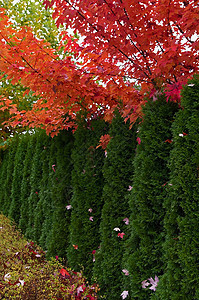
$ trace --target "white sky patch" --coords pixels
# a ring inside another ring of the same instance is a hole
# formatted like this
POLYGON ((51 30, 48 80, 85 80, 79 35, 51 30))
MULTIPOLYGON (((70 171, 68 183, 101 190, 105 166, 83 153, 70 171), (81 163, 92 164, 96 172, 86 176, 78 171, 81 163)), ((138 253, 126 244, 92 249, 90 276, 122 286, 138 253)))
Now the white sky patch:
MULTIPOLYGON (((83 42, 86 37, 87 36, 81 36, 78 32, 79 39, 77 43, 81 46, 83 42)), ((74 30, 73 29, 69 27, 67 30, 67 31, 70 36, 74 36, 74 30)))
POLYGON ((13 2, 13 6, 14 5, 20 2, 20 0, 13 0, 12 4, 13 2))

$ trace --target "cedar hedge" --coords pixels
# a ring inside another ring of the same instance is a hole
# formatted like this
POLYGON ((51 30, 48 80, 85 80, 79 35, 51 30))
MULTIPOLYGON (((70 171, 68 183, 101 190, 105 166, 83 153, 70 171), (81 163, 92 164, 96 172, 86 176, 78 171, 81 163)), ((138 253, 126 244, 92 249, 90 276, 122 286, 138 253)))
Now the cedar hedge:
POLYGON ((199 298, 198 277, 198 225, 199 213, 198 209, 199 145, 198 129, 199 125, 199 81, 197 76, 183 89, 181 110, 176 103, 167 102, 164 95, 160 95, 157 101, 148 100, 143 110, 144 117, 142 122, 129 130, 129 123, 125 123, 117 111, 110 127, 101 120, 81 121, 75 135, 65 130, 53 139, 47 136, 43 130, 37 130, 32 134, 19 135, 14 138, 6 150, 1 150, 0 181, 0 211, 17 221, 24 234, 40 244, 47 252, 47 257, 56 256, 64 257, 70 267, 78 271, 82 269, 88 280, 97 280, 101 289, 100 295, 112 300, 120 298, 123 290, 128 290, 129 299, 150 299, 191 300, 199 298), (99 142, 100 136, 108 133, 113 136, 107 148, 107 157, 101 148, 96 148, 99 142), (150 285, 142 288, 142 282, 157 275, 159 279, 156 291, 150 290, 150 285), (129 218, 129 226, 124 223, 124 218, 129 218), (135 143, 137 137, 137 147, 135 156, 135 143), (124 232, 123 238, 117 234, 124 232), (127 277, 122 270, 129 272, 127 277), (121 228, 119 233, 114 228, 121 228), (136 137, 136 127, 139 131, 136 137))
POLYGON ((165 269, 165 263, 162 254, 163 250, 162 245, 164 238, 163 223, 165 212, 163 205, 166 195, 165 185, 169 179, 169 171, 167 165, 172 144, 171 126, 178 107, 177 103, 167 102, 165 96, 161 95, 158 100, 154 101, 150 99, 143 108, 144 117, 139 126, 137 151, 134 161, 134 166, 133 187, 129 199, 129 203, 131 211, 130 221, 131 227, 131 233, 126 245, 126 252, 124 262, 126 261, 126 267, 129 272, 130 286, 129 296, 133 299, 149 299, 154 292, 148 288, 144 290, 141 283, 149 278, 162 275, 165 269))
MULTIPOLYGON (((79 271, 83 268, 83 274, 90 280, 92 275, 93 263, 93 250, 97 249, 100 243, 99 229, 101 214, 103 203, 101 195, 104 183, 102 171, 104 160, 104 151, 100 148, 96 148, 102 135, 107 133, 107 126, 103 120, 98 119, 87 122, 82 120, 79 125, 77 130, 74 135, 74 146, 72 152, 73 167, 72 176, 72 183, 73 193, 70 205, 72 206, 71 211, 71 221, 69 230, 70 234, 70 243, 67 252, 67 257, 69 265, 74 270, 79 271)), ((68 211, 69 214, 70 209, 68 211)))
POLYGON ((166 235, 164 246, 164 250, 166 265, 165 272, 161 278, 157 292, 159 299, 180 300, 180 299, 193 300, 199 299, 199 284, 198 249, 199 233, 198 229, 199 221, 199 153, 199 136, 198 132, 199 124, 199 79, 197 75, 193 80, 189 82, 182 92, 182 100, 181 104, 182 108, 177 114, 172 127, 173 139, 174 146, 172 150, 169 162, 170 176, 170 182, 171 186, 168 187, 166 200, 164 205, 166 212, 164 224, 166 235))
POLYGON ((100 249, 96 248, 96 261, 94 267, 94 271, 93 278, 95 278, 100 286, 101 294, 105 295, 106 299, 115 300, 119 299, 122 289, 122 278, 124 275, 122 272, 122 258, 125 247, 124 248, 124 243, 128 236, 128 221, 130 213, 127 197, 129 187, 132 183, 133 168, 132 163, 135 154, 136 140, 136 126, 133 126, 131 130, 129 130, 129 122, 124 122, 118 111, 115 111, 115 116, 110 126, 109 135, 112 137, 106 149, 107 153, 103 167, 104 183, 102 198, 103 204, 100 228, 100 239, 101 237, 100 249), (120 229, 120 231, 116 231, 116 227, 120 229), (128 220, 127 221, 126 225, 124 219, 128 220))

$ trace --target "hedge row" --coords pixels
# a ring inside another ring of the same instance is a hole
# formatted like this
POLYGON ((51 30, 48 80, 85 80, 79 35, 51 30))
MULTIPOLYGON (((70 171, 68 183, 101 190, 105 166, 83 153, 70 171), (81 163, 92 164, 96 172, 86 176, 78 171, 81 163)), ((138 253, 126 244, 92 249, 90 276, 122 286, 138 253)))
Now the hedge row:
POLYGON ((9 148, 1 154, 0 179, 0 211, 13 218, 19 225, 26 237, 39 243, 47 252, 47 257, 56 256, 63 257, 69 266, 78 271, 82 269, 89 281, 97 281, 101 287, 100 295, 108 300, 116 300, 125 297, 129 299, 199 299, 198 278, 198 228, 199 212, 198 206, 199 142, 198 126, 199 120, 199 82, 197 76, 183 91, 182 107, 170 102, 162 95, 155 101, 149 100, 143 109, 144 117, 129 130, 129 123, 123 120, 117 110, 111 126, 101 120, 81 121, 74 135, 70 132, 62 132, 52 139, 41 130, 37 130, 35 134, 27 134, 14 138, 9 148), (97 148, 100 136, 108 133, 112 136, 105 153, 102 148, 97 148))

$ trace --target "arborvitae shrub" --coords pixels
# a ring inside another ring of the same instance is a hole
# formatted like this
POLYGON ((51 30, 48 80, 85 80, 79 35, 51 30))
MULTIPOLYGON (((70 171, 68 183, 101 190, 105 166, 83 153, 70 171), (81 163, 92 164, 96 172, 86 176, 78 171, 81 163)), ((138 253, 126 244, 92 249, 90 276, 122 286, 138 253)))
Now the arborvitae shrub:
POLYGON ((199 78, 195 76, 195 79, 189 82, 182 92, 182 100, 181 102, 182 108, 177 114, 172 127, 174 146, 172 150, 169 163, 170 173, 170 186, 168 186, 168 195, 165 202, 165 206, 166 214, 165 221, 166 239, 164 247, 165 253, 165 259, 167 263, 165 273, 160 280, 157 291, 156 291, 158 299, 179 300, 183 299, 190 300, 195 300, 199 299, 199 280, 198 253, 199 233, 198 229, 199 225, 199 136, 199 78))
POLYGON ((104 151, 100 148, 96 148, 102 135, 107 133, 107 127, 103 120, 94 120, 89 124, 82 121, 74 135, 75 140, 72 154, 73 164, 72 178, 73 194, 70 205, 72 205, 71 212, 70 237, 70 243, 67 254, 69 266, 77 271, 83 268, 85 276, 90 280, 94 263, 93 260, 93 250, 97 249, 100 243, 99 232, 100 219, 103 202, 101 197, 104 181, 102 173, 102 168, 104 160, 104 151))
POLYGON ((130 225, 131 223, 131 234, 126 246, 126 251, 125 255, 126 263, 126 267, 129 271, 129 275, 131 290, 129 290, 129 296, 133 299, 149 299, 154 292, 148 288, 144 289, 141 283, 149 278, 162 275, 165 270, 165 263, 162 256, 162 244, 164 240, 163 223, 165 212, 163 205, 166 195, 165 185, 169 179, 169 170, 167 166, 169 156, 172 145, 171 125, 174 119, 174 116, 178 108, 176 103, 167 102, 163 95, 156 101, 149 100, 143 109, 144 117, 139 127, 137 152, 134 161, 134 166, 133 187, 130 195, 129 202, 131 210, 130 225))
POLYGON ((47 136, 46 135, 43 141, 43 146, 41 152, 40 160, 41 160, 40 164, 42 172, 41 171, 42 174, 41 179, 39 183, 39 193, 38 191, 39 199, 36 206, 36 207, 34 211, 34 224, 33 237, 32 237, 35 242, 39 243, 40 238, 42 233, 42 228, 44 221, 45 217, 44 210, 44 204, 46 197, 49 198, 50 191, 49 182, 49 174, 50 170, 49 166, 50 148, 53 141, 51 137, 47 136))
POLYGON ((5 159, 8 159, 7 168, 7 175, 5 180, 4 191, 3 202, 3 206, 2 210, 4 214, 4 215, 8 216, 9 211, 11 202, 11 192, 12 184, 14 169, 15 165, 14 164, 15 156, 17 148, 18 142, 18 136, 14 136, 9 146, 8 151, 9 154, 7 158, 5 159))
POLYGON ((32 164, 30 178, 30 194, 27 200, 28 202, 28 225, 26 229, 26 237, 32 239, 34 235, 34 214, 37 204, 39 200, 40 184, 42 176, 42 169, 41 154, 45 144, 45 139, 48 138, 46 135, 45 131, 41 130, 38 130, 36 134, 36 140, 35 151, 32 160, 32 164))
POLYGON ((24 234, 28 225, 29 216, 28 209, 28 198, 31 192, 30 180, 30 176, 32 168, 32 160, 34 155, 35 149, 36 138, 36 134, 30 134, 28 138, 28 142, 27 149, 24 161, 24 165, 22 177, 21 188, 20 195, 21 199, 20 216, 19 222, 19 226, 24 234))
POLYGON ((2 151, 4 150, 1 150, 1 154, 0 171, 0 210, 2 213, 4 204, 5 198, 4 200, 5 188, 6 188, 5 183, 7 175, 8 159, 9 155, 9 151, 8 150, 2 151))
POLYGON ((19 223, 20 215, 20 208, 22 203, 21 200, 21 187, 23 175, 24 161, 26 153, 28 140, 28 135, 23 135, 19 137, 16 153, 14 161, 14 165, 13 176, 11 192, 11 202, 8 214, 10 218, 14 219, 17 224, 19 223))
POLYGON ((57 137, 53 138, 52 143, 55 142, 57 148, 56 159, 54 169, 54 180, 52 181, 51 192, 53 214, 52 215, 52 226, 51 231, 47 239, 47 257, 56 256, 66 258, 66 252, 69 245, 69 233, 70 215, 70 211, 65 207, 71 203, 71 195, 72 191, 71 180, 72 166, 71 153, 73 145, 73 135, 71 131, 61 131, 57 137))
POLYGON ((112 122, 109 133, 112 138, 111 139, 106 149, 107 153, 103 168, 103 173, 105 184, 103 189, 102 202, 104 202, 101 219, 100 228, 100 235, 101 239, 100 248, 96 253, 96 259, 93 278, 95 278, 99 284, 101 290, 101 294, 106 294, 106 299, 114 300, 118 300, 122 291, 122 282, 124 274, 122 271, 122 258, 124 250, 124 241, 128 238, 129 225, 125 223, 124 219, 129 218, 130 212, 128 201, 126 196, 129 192, 129 185, 130 187, 133 173, 133 168, 132 161, 135 155, 136 139, 136 131, 135 126, 129 131, 129 122, 125 123, 117 110, 115 116, 112 122), (124 237, 119 237, 118 234, 124 233, 124 237), (113 230, 117 228, 121 229, 119 231, 113 230))
MULTIPOLYGON (((54 171, 56 167, 57 144, 56 141, 57 137, 54 137, 51 142, 51 144, 49 150, 49 156, 47 161, 46 162, 48 161, 48 177, 44 191, 40 194, 41 200, 42 201, 38 204, 42 204, 43 218, 43 222, 41 230, 41 235, 39 240, 39 244, 46 250, 47 250, 47 240, 52 228, 52 218, 53 212, 52 201, 52 197, 51 190, 53 183, 56 179, 56 175, 54 171)), ((46 171, 44 172, 47 172, 47 168, 46 171)))

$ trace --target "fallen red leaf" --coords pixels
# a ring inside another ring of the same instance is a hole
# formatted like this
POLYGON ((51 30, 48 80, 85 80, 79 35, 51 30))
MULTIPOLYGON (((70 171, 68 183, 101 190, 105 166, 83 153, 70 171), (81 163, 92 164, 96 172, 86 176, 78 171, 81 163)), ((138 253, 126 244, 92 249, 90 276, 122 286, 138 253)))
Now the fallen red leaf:
POLYGON ((168 139, 166 140, 165 141, 165 142, 172 143, 172 140, 168 139))
POLYGON ((60 271, 60 274, 65 277, 65 276, 69 276, 70 278, 70 275, 66 270, 62 268, 60 271))

